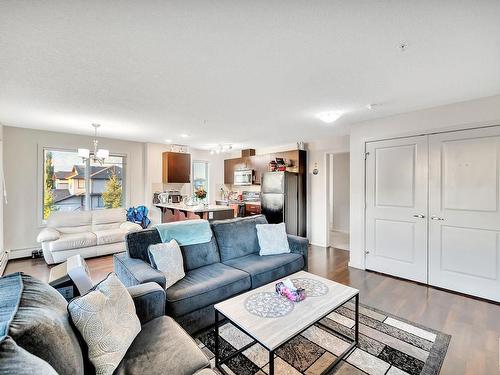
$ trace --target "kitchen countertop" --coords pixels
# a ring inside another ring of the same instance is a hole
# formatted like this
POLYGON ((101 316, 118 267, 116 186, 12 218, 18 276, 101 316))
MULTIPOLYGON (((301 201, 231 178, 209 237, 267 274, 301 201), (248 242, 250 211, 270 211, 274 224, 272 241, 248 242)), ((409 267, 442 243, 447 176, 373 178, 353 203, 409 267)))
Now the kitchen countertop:
POLYGON ((215 202, 222 204, 227 204, 225 205, 232 204, 242 204, 257 205, 261 205, 261 202, 259 201, 232 201, 222 200, 218 200, 215 202))
POLYGON ((238 204, 242 204, 243 203, 242 201, 234 200, 216 200, 216 203, 220 205, 238 204))
POLYGON ((212 205, 202 206, 204 205, 189 206, 182 203, 170 203, 168 204, 155 204, 156 207, 182 211, 187 212, 199 213, 200 212, 209 212, 222 211, 233 210, 230 207, 221 205, 212 205))

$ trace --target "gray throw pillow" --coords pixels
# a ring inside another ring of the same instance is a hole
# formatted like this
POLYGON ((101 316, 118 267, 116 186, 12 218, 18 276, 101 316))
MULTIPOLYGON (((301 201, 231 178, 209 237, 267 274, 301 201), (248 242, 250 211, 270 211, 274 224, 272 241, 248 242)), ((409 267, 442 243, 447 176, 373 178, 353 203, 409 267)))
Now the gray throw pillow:
POLYGON ((112 374, 118 366, 133 341, 141 329, 140 321, 137 316, 133 300, 126 288, 113 272, 91 291, 84 296, 75 298, 69 303, 68 308, 73 322, 80 332, 88 347, 88 356, 96 370, 96 374, 112 374))
POLYGON ((281 223, 277 224, 257 224, 256 227, 258 240, 260 248, 259 254, 262 256, 267 255, 273 255, 286 253, 290 253, 290 250, 287 237, 285 223, 281 223))
POLYGON ((151 245, 147 248, 152 266, 163 273, 164 273, 166 280, 166 289, 174 284, 185 276, 182 253, 180 247, 174 238, 170 242, 151 245))
POLYGON ((24 274, 13 274, 0 278, 0 305, 8 302, 10 298, 18 299, 16 310, 8 328, 8 334, 16 343, 20 347, 48 363, 59 375, 79 375, 84 373, 84 359, 77 336, 73 329, 67 309, 67 302, 55 289, 46 283, 24 274))
POLYGON ((51 365, 40 358, 30 353, 26 350, 18 346, 11 337, 7 336, 0 342, 0 374, 33 375, 31 374, 44 375, 58 375, 51 365))

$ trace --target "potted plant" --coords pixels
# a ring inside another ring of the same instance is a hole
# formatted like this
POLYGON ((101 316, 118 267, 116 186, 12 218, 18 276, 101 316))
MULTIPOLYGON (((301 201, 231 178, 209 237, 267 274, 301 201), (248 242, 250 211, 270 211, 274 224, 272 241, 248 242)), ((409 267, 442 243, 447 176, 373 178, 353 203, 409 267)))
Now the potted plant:
POLYGON ((202 187, 200 187, 195 191, 195 195, 199 202, 202 204, 206 205, 206 201, 205 200, 207 196, 207 191, 202 187))

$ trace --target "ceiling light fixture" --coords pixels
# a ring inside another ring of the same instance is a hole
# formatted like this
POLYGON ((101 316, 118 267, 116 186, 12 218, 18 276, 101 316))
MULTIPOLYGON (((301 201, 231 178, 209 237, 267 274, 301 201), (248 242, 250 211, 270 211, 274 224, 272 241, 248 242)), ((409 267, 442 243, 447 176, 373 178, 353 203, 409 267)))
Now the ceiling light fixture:
POLYGON ((172 140, 170 139, 166 139, 165 142, 168 143, 172 143, 172 140))
POLYGON ((214 148, 210 149, 210 154, 212 155, 217 154, 230 152, 232 150, 233 146, 230 144, 220 144, 214 148))
POLYGON ((91 124, 94 128, 94 138, 92 142, 93 144, 93 154, 89 149, 83 148, 78 148, 78 154, 83 160, 85 163, 88 159, 94 162, 98 162, 102 165, 105 159, 109 157, 109 150, 105 149, 98 149, 97 130, 101 125, 96 123, 91 124))
POLYGON ((189 134, 183 133, 184 134, 180 134, 180 137, 184 138, 188 138, 189 136, 189 134))
POLYGON ((342 112, 334 111, 324 111, 326 112, 319 113, 317 116, 320 120, 326 123, 332 123, 334 122, 342 116, 343 114, 342 112))
POLYGON ((380 107, 382 105, 378 103, 371 103, 367 105, 366 108, 370 110, 374 110, 380 107))

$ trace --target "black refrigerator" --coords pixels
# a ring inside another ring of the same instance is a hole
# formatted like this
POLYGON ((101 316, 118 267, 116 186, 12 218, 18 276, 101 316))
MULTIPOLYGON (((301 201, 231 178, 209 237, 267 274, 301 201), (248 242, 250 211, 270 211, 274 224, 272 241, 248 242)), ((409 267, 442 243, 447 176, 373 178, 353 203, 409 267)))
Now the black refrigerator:
POLYGON ((269 223, 278 223, 285 222, 287 233, 304 237, 306 236, 306 199, 305 182, 301 174, 288 172, 266 172, 262 174, 261 185, 261 211, 269 223))

